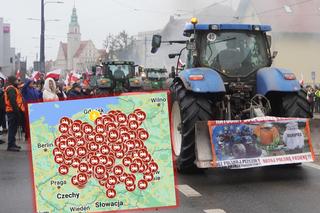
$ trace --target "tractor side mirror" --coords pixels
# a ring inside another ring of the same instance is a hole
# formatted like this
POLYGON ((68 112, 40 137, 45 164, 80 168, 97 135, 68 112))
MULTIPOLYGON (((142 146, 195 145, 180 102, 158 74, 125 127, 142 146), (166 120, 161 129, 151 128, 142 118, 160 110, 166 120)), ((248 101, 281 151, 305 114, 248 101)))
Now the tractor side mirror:
POLYGON ((167 56, 171 59, 172 59, 180 55, 179 53, 172 53, 174 54, 170 54, 167 56))
POLYGON ((153 54, 157 52, 158 48, 161 46, 161 42, 162 38, 161 35, 153 35, 152 42, 152 46, 151 53, 153 53, 153 54))
POLYGON ((270 48, 272 43, 271 35, 267 35, 267 41, 270 48))

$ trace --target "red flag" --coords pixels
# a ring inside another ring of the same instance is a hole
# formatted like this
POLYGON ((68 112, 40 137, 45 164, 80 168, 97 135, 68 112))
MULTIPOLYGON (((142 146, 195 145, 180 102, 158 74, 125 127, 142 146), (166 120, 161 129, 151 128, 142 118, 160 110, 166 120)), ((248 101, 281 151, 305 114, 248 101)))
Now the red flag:
POLYGON ((54 70, 50 72, 49 71, 46 75, 46 80, 48 78, 52 78, 56 80, 59 80, 61 74, 61 70, 59 68, 58 70, 54 70))
POLYGON ((21 75, 20 70, 17 70, 16 74, 16 78, 19 79, 21 79, 21 75))
POLYGON ((179 68, 183 69, 185 65, 185 63, 183 63, 181 59, 179 59, 178 64, 178 68, 179 68))
POLYGON ((40 80, 41 75, 40 71, 35 71, 32 73, 31 80, 36 81, 40 80))

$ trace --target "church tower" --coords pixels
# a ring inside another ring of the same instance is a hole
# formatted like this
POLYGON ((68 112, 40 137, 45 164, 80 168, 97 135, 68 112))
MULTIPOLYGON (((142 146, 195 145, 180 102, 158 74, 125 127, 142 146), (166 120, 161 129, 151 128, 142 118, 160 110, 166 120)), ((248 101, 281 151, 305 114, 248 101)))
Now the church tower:
POLYGON ((81 39, 80 27, 78 23, 78 18, 76 10, 76 8, 74 7, 72 12, 71 19, 69 25, 69 31, 67 35, 68 46, 67 47, 67 69, 70 70, 74 69, 73 64, 73 58, 76 52, 79 48, 80 47, 81 39))

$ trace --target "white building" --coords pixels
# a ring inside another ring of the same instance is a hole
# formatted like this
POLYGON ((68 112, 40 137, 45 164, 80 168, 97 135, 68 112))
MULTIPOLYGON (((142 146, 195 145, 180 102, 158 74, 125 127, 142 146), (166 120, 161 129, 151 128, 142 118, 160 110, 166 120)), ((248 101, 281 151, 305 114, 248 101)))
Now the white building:
POLYGON ((65 71, 69 71, 74 70, 78 72, 85 72, 87 68, 89 71, 93 65, 94 66, 98 61, 100 57, 104 58, 105 50, 99 50, 95 47, 94 43, 90 40, 82 41, 81 40, 80 26, 78 22, 78 17, 76 12, 76 8, 73 8, 71 19, 69 25, 69 31, 67 34, 67 43, 61 42, 60 43, 57 58, 55 62, 55 69, 61 69, 65 71))
POLYGON ((0 18, 0 72, 6 76, 7 76, 15 74, 15 49, 10 46, 11 45, 10 36, 10 24, 5 23, 3 22, 3 18, 0 18))

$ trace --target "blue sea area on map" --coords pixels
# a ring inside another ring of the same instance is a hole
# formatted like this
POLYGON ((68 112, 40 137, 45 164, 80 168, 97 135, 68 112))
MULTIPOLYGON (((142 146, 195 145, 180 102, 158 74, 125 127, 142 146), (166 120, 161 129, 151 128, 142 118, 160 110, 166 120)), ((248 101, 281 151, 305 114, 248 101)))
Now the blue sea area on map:
POLYGON ((105 112, 108 111, 107 105, 111 104, 113 105, 118 104, 118 97, 108 97, 106 98, 96 98, 90 99, 74 100, 58 102, 50 102, 31 104, 29 106, 29 119, 30 123, 34 122, 38 120, 43 117, 46 118, 44 122, 51 126, 56 126, 59 122, 61 117, 71 117, 77 113, 82 112, 86 109, 95 109, 102 108, 105 112))

